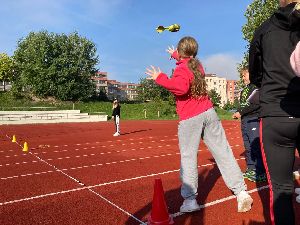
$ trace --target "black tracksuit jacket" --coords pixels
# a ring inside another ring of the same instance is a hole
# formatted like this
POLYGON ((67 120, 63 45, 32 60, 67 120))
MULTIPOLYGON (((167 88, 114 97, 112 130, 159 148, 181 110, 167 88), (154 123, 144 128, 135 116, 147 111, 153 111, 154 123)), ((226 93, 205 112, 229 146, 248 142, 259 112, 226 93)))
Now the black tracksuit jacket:
POLYGON ((290 56, 300 38, 300 17, 291 17, 293 9, 296 3, 292 3, 287 6, 280 8, 266 21, 256 30, 254 37, 250 46, 249 57, 249 64, 250 82, 258 87, 264 86, 260 91, 260 117, 276 116, 285 117, 300 117, 300 78, 296 77, 290 65, 290 56))

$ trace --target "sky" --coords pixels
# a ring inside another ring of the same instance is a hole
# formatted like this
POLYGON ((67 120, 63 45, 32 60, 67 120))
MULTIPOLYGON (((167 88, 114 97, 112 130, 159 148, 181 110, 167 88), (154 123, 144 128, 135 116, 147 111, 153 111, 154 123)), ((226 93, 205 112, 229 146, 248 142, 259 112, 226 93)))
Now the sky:
POLYGON ((207 73, 213 73, 224 78, 238 80, 237 65, 242 60, 247 44, 243 39, 241 30, 246 21, 244 14, 247 7, 252 1, 248 0, 216 0, 212 1, 196 0, 183 1, 179 0, 168 1, 163 0, 41 0, 0 0, 1 4, 0 11, 0 53, 4 52, 11 56, 16 49, 18 40, 27 36, 29 32, 37 32, 43 30, 51 32, 68 34, 76 31, 96 44, 99 63, 96 67, 100 70, 108 73, 108 79, 129 82, 138 83, 141 78, 145 78, 145 69, 151 65, 160 67, 164 73, 170 74, 176 63, 170 59, 166 50, 168 46, 176 46, 179 40, 185 36, 193 36, 198 42, 199 46, 198 57, 202 63, 207 73), (168 26, 175 23, 180 24, 181 30, 175 33, 166 31, 158 34, 155 29, 159 25, 168 26))

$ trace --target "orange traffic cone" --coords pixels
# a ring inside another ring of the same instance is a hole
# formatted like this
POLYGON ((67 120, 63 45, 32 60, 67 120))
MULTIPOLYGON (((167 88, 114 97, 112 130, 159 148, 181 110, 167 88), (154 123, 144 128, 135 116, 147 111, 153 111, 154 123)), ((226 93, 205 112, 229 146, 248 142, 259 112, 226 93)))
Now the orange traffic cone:
POLYGON ((157 178, 156 180, 155 178, 154 189, 154 194, 152 204, 152 209, 151 214, 148 219, 148 223, 146 224, 153 225, 169 225, 174 224, 174 222, 172 218, 168 213, 168 211, 164 196, 164 192, 161 179, 157 178))

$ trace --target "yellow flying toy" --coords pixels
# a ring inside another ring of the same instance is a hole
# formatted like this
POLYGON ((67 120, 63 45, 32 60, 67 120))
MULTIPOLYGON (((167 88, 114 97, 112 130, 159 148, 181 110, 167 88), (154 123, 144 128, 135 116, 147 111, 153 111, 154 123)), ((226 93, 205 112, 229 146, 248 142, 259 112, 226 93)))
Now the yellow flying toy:
POLYGON ((158 33, 161 33, 165 30, 167 30, 171 32, 176 32, 180 30, 180 25, 178 24, 173 24, 167 27, 161 26, 159 26, 157 27, 156 30, 158 33))

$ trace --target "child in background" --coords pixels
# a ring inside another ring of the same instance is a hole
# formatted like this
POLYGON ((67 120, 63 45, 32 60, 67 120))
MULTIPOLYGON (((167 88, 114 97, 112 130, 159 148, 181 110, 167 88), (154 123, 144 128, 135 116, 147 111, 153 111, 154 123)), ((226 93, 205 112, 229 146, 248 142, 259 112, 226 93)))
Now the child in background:
POLYGON ((170 78, 159 69, 152 66, 150 70, 148 67, 145 73, 150 76, 148 79, 153 79, 155 82, 173 93, 176 99, 176 110, 179 116, 178 136, 181 159, 181 167, 180 171, 182 184, 181 191, 181 195, 185 199, 180 209, 181 212, 191 212, 201 209, 196 200, 198 192, 198 165, 197 158, 199 145, 201 137, 211 152, 215 160, 227 186, 237 196, 238 208, 238 212, 245 212, 250 210, 253 200, 246 191, 247 188, 243 178, 242 173, 236 161, 226 138, 224 130, 220 121, 207 94, 204 71, 202 65, 196 57, 198 49, 198 45, 195 39, 191 37, 184 37, 178 42, 177 50, 169 47, 167 51, 178 61, 172 77, 170 78))
POLYGON ((232 118, 237 119, 241 118, 241 128, 244 145, 246 152, 246 158, 247 168, 243 175, 247 179, 253 182, 263 182, 267 181, 265 170, 263 163, 260 145, 259 130, 259 120, 258 116, 259 110, 259 103, 251 103, 247 100, 251 94, 257 87, 252 84, 250 84, 248 68, 243 68, 241 72, 243 81, 246 86, 242 89, 240 96, 240 105, 237 112, 233 114, 232 118))
POLYGON ((114 119, 115 125, 115 129, 116 131, 113 136, 119 136, 120 134, 120 109, 121 107, 117 99, 114 99, 113 104, 112 120, 113 119, 114 119))

